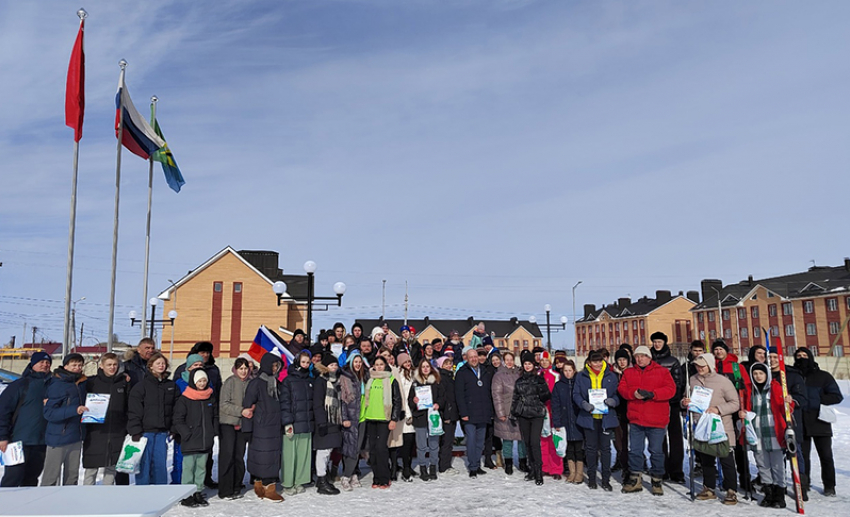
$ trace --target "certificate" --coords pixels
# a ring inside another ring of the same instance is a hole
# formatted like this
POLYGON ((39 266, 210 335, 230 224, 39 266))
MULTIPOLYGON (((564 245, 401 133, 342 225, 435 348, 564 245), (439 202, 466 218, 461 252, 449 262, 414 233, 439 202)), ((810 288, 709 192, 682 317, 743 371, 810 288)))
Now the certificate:
POLYGON ((431 386, 427 385, 425 386, 419 386, 415 387, 415 395, 418 399, 417 408, 419 410, 427 409, 433 407, 433 402, 431 386))
POLYGON ((605 402, 608 397, 606 389, 588 389, 588 402, 595 407, 591 414, 598 415, 603 415, 608 414, 609 409, 605 402))
POLYGON ((89 424, 100 424, 104 423, 110 398, 110 394, 91 393, 87 394, 85 405, 89 410, 83 413, 81 422, 89 424))
POLYGON ((713 389, 700 386, 693 386, 690 402, 688 406, 688 411, 700 414, 704 413, 709 408, 711 399, 712 397, 713 389))
POLYGON ((7 443, 7 447, 5 452, 0 454, 0 466, 12 466, 22 464, 25 460, 23 446, 21 441, 7 443))

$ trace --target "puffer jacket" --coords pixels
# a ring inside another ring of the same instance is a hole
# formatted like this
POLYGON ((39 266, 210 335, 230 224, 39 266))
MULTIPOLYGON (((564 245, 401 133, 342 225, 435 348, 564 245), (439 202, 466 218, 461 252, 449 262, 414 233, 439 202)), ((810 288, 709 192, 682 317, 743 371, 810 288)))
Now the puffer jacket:
POLYGON ((669 422, 670 413, 669 400, 676 395, 676 386, 669 371, 652 360, 644 369, 636 365, 625 370, 619 383, 618 390, 620 397, 628 402, 627 417, 630 424, 654 428, 666 428, 669 422), (634 394, 639 388, 654 393, 654 397, 650 399, 638 399, 634 394))
POLYGON ((21 378, 11 383, 0 395, 0 441, 22 441, 23 445, 44 445, 47 421, 44 416, 44 401, 51 373, 47 372, 34 372, 28 364, 21 378))
MULTIPOLYGON (((594 429, 593 415, 581 408, 581 403, 589 401, 589 391, 592 387, 592 380, 587 366, 577 373, 576 378, 576 384, 573 393, 573 400, 579 410, 577 420, 577 425, 582 428, 587 429, 594 429)), ((613 399, 613 405, 609 407, 609 412, 601 416, 603 429, 612 429, 618 426, 619 423, 615 409, 619 403, 619 397, 617 391, 618 384, 619 384, 617 375, 605 364, 602 376, 601 389, 605 389, 607 393, 607 398, 613 399)))
POLYGON ((142 380, 131 389, 128 407, 127 433, 131 436, 148 432, 170 432, 172 427, 173 409, 179 395, 177 387, 173 380, 168 379, 168 372, 164 373, 163 378, 159 379, 149 372, 142 380))
POLYGON ((441 381, 440 381, 444 388, 445 404, 440 407, 440 412, 444 422, 445 423, 457 422, 459 419, 455 391, 455 383, 454 372, 440 369, 441 381))
POLYGON ((414 372, 412 385, 408 395, 408 406, 411 411, 413 419, 413 428, 427 428, 429 424, 428 419, 428 408, 419 410, 417 405, 414 401, 417 387, 428 386, 431 388, 432 401, 441 408, 445 402, 445 394, 442 382, 438 382, 432 372, 428 377, 423 379, 419 374, 418 369, 414 372))
POLYGON ((198 454, 211 451, 216 434, 219 426, 218 407, 212 388, 207 388, 199 391, 190 385, 178 399, 175 404, 173 422, 173 432, 179 435, 181 440, 181 450, 183 454, 198 454))
POLYGON ((85 425, 81 423, 81 415, 77 413, 78 406, 85 406, 86 394, 86 382, 87 378, 83 375, 69 372, 60 366, 54 371, 46 390, 46 396, 47 400, 44 404, 44 417, 47 421, 45 440, 46 444, 51 447, 58 447, 83 441, 85 430, 85 425))
MULTIPOLYGON (((244 409, 254 407, 253 418, 243 418, 242 433, 251 433, 251 439, 248 449, 247 469, 255 478, 274 478, 280 476, 280 466, 282 450, 282 443, 281 406, 279 400, 279 386, 272 390, 273 395, 269 394, 268 384, 264 378, 258 376, 249 382, 242 404, 244 409)), ((280 357, 270 353, 266 353, 261 357, 259 372, 273 379, 273 363, 281 363, 280 357)))
POLYGON ((516 381, 512 400, 511 413, 512 417, 519 417, 531 419, 536 418, 544 418, 547 411, 546 403, 551 398, 551 394, 544 378, 535 372, 523 372, 519 379, 516 381))
POLYGON ((495 414, 494 423, 494 434, 499 438, 505 440, 522 440, 521 434, 518 425, 512 421, 510 412, 513 399, 513 395, 516 382, 521 374, 520 368, 516 367, 510 369, 503 365, 498 368, 493 378, 491 389, 495 414), (504 416, 505 420, 501 420, 504 416))
POLYGON ((566 439, 569 441, 583 441, 584 435, 577 425, 577 417, 579 409, 575 404, 573 397, 576 383, 576 377, 569 379, 562 374, 552 393, 551 407, 552 409, 552 428, 565 428, 566 439))
MULTIPOLYGON (((713 390, 709 406, 718 408, 725 431, 729 440, 729 444, 734 447, 736 438, 733 420, 740 407, 740 405, 738 393, 730 380, 723 375, 717 374, 712 370, 705 376, 695 375, 690 378, 690 385, 692 390, 694 386, 701 386, 713 390)), ((692 413, 694 420, 694 426, 702 415, 692 413)))
POLYGON ((665 368, 670 372, 677 389, 676 395, 669 400, 670 404, 679 404, 684 392, 685 386, 685 378, 683 374, 679 360, 671 354, 669 346, 665 343, 660 351, 655 349, 654 347, 650 347, 653 361, 665 368))
POLYGON ((130 383, 125 373, 118 373, 108 378, 101 368, 95 376, 87 380, 87 393, 98 393, 110 395, 104 424, 86 424, 86 435, 84 441, 82 460, 84 468, 97 468, 115 466, 121 451, 126 430, 130 383))
POLYGON ((288 369, 288 374, 280 386, 280 396, 281 422, 283 426, 292 425, 294 434, 313 433, 315 418, 313 408, 313 384, 314 380, 310 378, 309 371, 293 363, 288 369))
POLYGON ((796 351, 806 353, 811 363, 807 364, 796 361, 795 366, 804 378, 807 391, 807 406, 803 413, 804 436, 833 436, 832 424, 818 420, 820 405, 834 405, 839 404, 844 400, 838 385, 832 375, 825 371, 821 370, 808 349, 802 347, 796 351))

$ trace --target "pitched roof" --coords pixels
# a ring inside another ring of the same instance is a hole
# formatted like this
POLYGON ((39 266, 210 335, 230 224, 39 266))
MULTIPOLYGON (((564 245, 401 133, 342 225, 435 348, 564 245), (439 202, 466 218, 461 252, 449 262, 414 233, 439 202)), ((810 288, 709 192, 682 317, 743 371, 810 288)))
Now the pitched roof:
MULTIPOLYGON (((850 293, 850 263, 846 262, 841 266, 814 266, 803 272, 756 280, 749 279, 738 283, 725 286, 720 290, 721 307, 735 306, 738 302, 753 296, 752 292, 760 285, 769 291, 769 296, 774 295, 782 299, 792 299, 826 295, 830 293, 850 293)), ((693 311, 717 308, 718 295, 714 293, 700 303, 693 307, 693 311)))
MULTIPOLYGON (((484 322, 487 333, 494 333, 496 337, 503 338, 511 334, 520 327, 524 328, 535 337, 543 338, 542 333, 538 324, 513 318, 509 320, 482 320, 471 317, 464 320, 433 320, 428 317, 421 319, 407 319, 407 325, 415 328, 418 334, 430 325, 447 337, 452 330, 457 330, 462 337, 480 322, 484 322)), ((359 319, 355 321, 362 325, 364 334, 369 334, 373 327, 382 325, 385 320, 392 332, 398 333, 401 326, 405 324, 403 319, 392 320, 368 319, 359 319)))
POLYGON ((595 321, 605 312, 613 319, 624 318, 648 315, 657 309, 679 298, 682 298, 694 302, 683 295, 678 295, 664 301, 659 302, 658 299, 650 298, 645 296, 625 306, 621 306, 617 303, 606 305, 599 308, 585 316, 577 320, 577 323, 595 321))

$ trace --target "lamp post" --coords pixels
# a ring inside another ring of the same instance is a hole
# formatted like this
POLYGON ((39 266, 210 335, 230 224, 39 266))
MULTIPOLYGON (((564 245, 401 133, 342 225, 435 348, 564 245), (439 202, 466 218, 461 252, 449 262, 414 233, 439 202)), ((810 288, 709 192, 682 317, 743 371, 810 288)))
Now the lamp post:
POLYGON ((151 306, 151 316, 149 320, 145 322, 138 319, 136 311, 130 311, 129 316, 131 320, 131 326, 134 326, 137 321, 143 326, 150 323, 150 329, 149 338, 153 340, 154 339, 155 325, 160 324, 164 325, 169 323, 173 328, 174 321, 177 317, 177 311, 172 309, 168 314, 168 319, 156 320, 155 315, 158 300, 155 296, 149 299, 149 303, 151 306))
POLYGON ((70 338, 69 343, 72 342, 74 343, 74 350, 77 346, 76 341, 76 317, 75 319, 76 311, 76 304, 81 301, 83 301, 87 298, 84 296, 77 300, 72 303, 71 320, 71 330, 69 338, 70 338))
MULTIPOLYGON (((286 296, 287 292, 287 287, 286 283, 282 281, 278 281, 273 284, 272 288, 277 297, 277 303, 279 307, 286 300, 293 302, 306 302, 307 306, 307 341, 309 344, 312 340, 312 313, 314 309, 314 302, 317 300, 324 301, 337 300, 337 306, 341 306, 342 298, 346 290, 346 285, 342 282, 337 282, 332 286, 336 296, 332 297, 317 297, 314 293, 315 272, 317 269, 317 265, 313 260, 308 260, 303 267, 307 275, 307 294, 305 299, 298 299, 290 295, 286 296)), ((323 310, 327 310, 329 305, 324 303, 325 306, 323 310)))
MULTIPOLYGON (((544 310, 546 314, 546 318, 547 344, 547 348, 550 353, 552 349, 551 338, 551 334, 553 326, 551 322, 551 304, 544 304, 544 310)), ((566 327, 567 320, 566 316, 561 316, 560 321, 560 325, 561 329, 565 329, 566 327)), ((531 316, 528 320, 532 323, 536 323, 536 316, 531 316)), ((555 332, 559 331, 556 327, 555 332)), ((559 326, 556 323, 555 327, 559 326)))
POLYGON ((574 346, 577 354, 578 346, 578 337, 576 325, 577 320, 576 318, 575 295, 576 288, 583 282, 580 279, 572 288, 572 303, 573 319, 575 338, 574 346))
MULTIPOLYGON (((168 312, 170 316, 173 311, 175 319, 176 317, 176 311, 177 295, 175 282, 171 279, 167 279, 173 289, 174 296, 173 307, 172 311, 168 312)), ((175 331, 173 323, 171 326, 171 340, 169 354, 169 365, 173 360, 173 353, 174 335, 175 331)))

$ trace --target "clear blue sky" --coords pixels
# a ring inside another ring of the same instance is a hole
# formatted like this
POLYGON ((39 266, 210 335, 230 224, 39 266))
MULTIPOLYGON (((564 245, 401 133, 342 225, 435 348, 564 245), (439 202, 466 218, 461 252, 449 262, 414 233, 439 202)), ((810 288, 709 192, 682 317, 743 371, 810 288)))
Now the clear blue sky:
MULTIPOLYGON (((151 2, 87 1, 87 109, 81 151, 74 298, 87 297, 78 306, 78 323, 85 322, 86 338, 106 338, 115 158, 114 97, 121 58, 128 60, 127 85, 143 114, 153 93, 159 97, 158 117, 187 182, 180 195, 169 191, 158 169, 155 180, 150 291, 156 293, 224 247, 278 250, 284 270, 299 274, 304 260, 316 260, 319 294, 328 294, 337 279, 349 284, 343 310, 322 314, 317 325, 380 315, 381 279, 387 279, 388 316, 401 316, 405 280, 409 281, 412 317, 542 317, 542 305, 551 303, 555 317, 572 314, 570 288, 580 279, 576 305, 654 294, 655 289, 696 290, 702 277, 721 278, 727 283, 806 269, 811 263, 838 264, 849 254, 840 224, 848 215, 848 67, 850 3, 643 1, 291 1, 151 2)), ((68 59, 77 28, 76 5, 56 1, 6 2, 0 9, 0 156, 0 343, 22 334, 24 321, 43 329, 37 337, 61 340, 73 132, 64 126, 64 86, 68 59)), ((116 331, 122 339, 137 339, 125 314, 141 309, 147 165, 125 151, 123 170, 116 331)), ((555 346, 573 342, 561 332, 555 346)))

